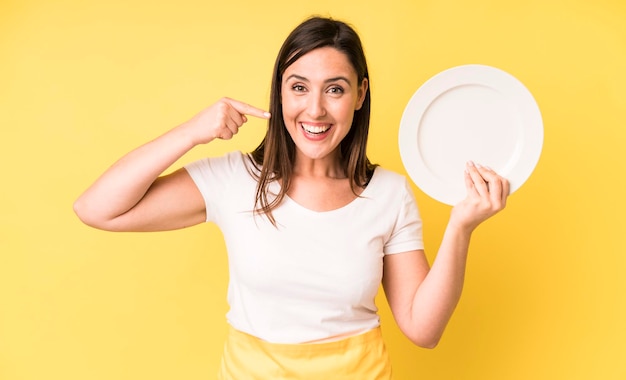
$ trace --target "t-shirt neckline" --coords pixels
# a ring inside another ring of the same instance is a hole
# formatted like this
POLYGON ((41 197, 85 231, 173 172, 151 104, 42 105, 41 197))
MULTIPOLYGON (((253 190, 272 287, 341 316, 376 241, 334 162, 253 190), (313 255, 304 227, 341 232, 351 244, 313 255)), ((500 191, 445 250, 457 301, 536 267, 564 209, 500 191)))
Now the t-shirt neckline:
POLYGON ((289 195, 285 194, 284 201, 287 204, 292 205, 297 208, 311 215, 326 216, 337 214, 356 206, 359 203, 368 197, 369 193, 373 191, 371 188, 376 185, 375 182, 378 175, 377 175, 379 167, 376 167, 368 184, 365 188, 360 195, 348 203, 335 209, 323 211, 319 211, 313 210, 304 206, 292 199, 289 195))

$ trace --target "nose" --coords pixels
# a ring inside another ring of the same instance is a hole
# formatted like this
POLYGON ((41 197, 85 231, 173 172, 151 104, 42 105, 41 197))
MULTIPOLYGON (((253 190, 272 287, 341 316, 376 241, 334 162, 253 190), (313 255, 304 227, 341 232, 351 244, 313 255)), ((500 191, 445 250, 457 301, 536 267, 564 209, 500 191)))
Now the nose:
POLYGON ((307 109, 307 114, 313 118, 318 119, 326 115, 326 111, 325 102, 322 94, 311 93, 308 100, 307 109))

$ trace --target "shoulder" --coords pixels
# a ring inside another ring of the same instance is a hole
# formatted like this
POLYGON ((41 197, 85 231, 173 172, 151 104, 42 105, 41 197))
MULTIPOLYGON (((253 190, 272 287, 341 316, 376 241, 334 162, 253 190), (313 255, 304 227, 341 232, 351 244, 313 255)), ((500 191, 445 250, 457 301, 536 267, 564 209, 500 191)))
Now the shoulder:
POLYGON ((423 248, 422 233, 422 223, 417 203, 410 183, 406 176, 378 166, 366 190, 368 199, 373 200, 372 204, 376 204, 376 222, 384 224, 387 233, 383 250, 384 254, 391 254, 410 251, 423 248))
POLYGON ((248 159, 246 155, 239 151, 232 151, 234 152, 229 152, 221 156, 202 158, 185 165, 185 169, 191 173, 195 174, 206 175, 212 172, 235 172, 240 170, 246 168, 248 159))
POLYGON ((379 166, 377 167, 371 180, 363 194, 367 197, 377 200, 387 205, 391 209, 397 207, 403 208, 407 206, 416 207, 416 199, 410 182, 406 176, 379 166))
POLYGON ((403 193, 408 192, 412 193, 409 183, 406 176, 382 167, 378 166, 375 170, 373 175, 367 188, 372 188, 372 191, 390 193, 403 193))
POLYGON ((372 179, 376 177, 381 177, 383 180, 398 184, 406 182, 406 176, 391 170, 385 168, 381 166, 377 166, 374 172, 372 179))
POLYGON ((252 174, 253 166, 248 156, 239 151, 233 151, 220 156, 203 158, 183 166, 200 189, 206 191, 210 189, 214 192, 220 189, 225 191, 231 186, 235 186, 239 185, 243 182, 254 182, 254 178, 252 174))

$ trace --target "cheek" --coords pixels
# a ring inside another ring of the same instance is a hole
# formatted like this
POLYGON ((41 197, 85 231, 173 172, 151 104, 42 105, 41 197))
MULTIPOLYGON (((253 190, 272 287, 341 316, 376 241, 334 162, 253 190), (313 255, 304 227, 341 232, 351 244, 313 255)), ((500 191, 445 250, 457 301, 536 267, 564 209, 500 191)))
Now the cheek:
POLYGON ((293 108, 293 101, 290 97, 282 95, 281 98, 281 104, 282 110, 284 114, 288 114, 290 113, 292 108, 293 108))
POLYGON ((294 120, 301 111, 302 113, 302 108, 298 101, 292 97, 282 97, 282 109, 283 119, 287 122, 290 120, 294 120))
POLYGON ((283 120, 287 123, 291 120, 293 119, 293 111, 291 106, 287 103, 283 103, 282 106, 282 112, 283 120))
POLYGON ((351 123, 352 120, 354 116, 355 110, 356 112, 355 105, 347 102, 342 104, 335 108, 334 113, 337 117, 342 119, 345 122, 351 123))
POLYGON ((287 105, 283 103, 282 114, 283 122, 284 126, 291 135, 294 128, 295 122, 297 115, 298 114, 293 111, 293 108, 291 108, 287 105))

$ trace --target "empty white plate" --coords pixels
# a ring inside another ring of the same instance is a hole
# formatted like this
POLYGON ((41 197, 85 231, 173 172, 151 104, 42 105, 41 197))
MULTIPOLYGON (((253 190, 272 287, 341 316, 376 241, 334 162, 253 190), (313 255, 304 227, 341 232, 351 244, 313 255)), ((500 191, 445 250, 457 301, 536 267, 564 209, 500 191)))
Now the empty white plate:
POLYGON ((543 125, 540 111, 534 98, 524 85, 513 76, 497 68, 481 65, 464 65, 445 70, 425 82, 414 94, 405 108, 401 121, 399 133, 399 144, 402 161, 409 176, 423 192, 442 203, 453 205, 465 198, 466 192, 463 176, 466 162, 470 160, 493 169, 498 173, 509 180, 512 194, 528 179, 538 162, 543 143, 543 125))

